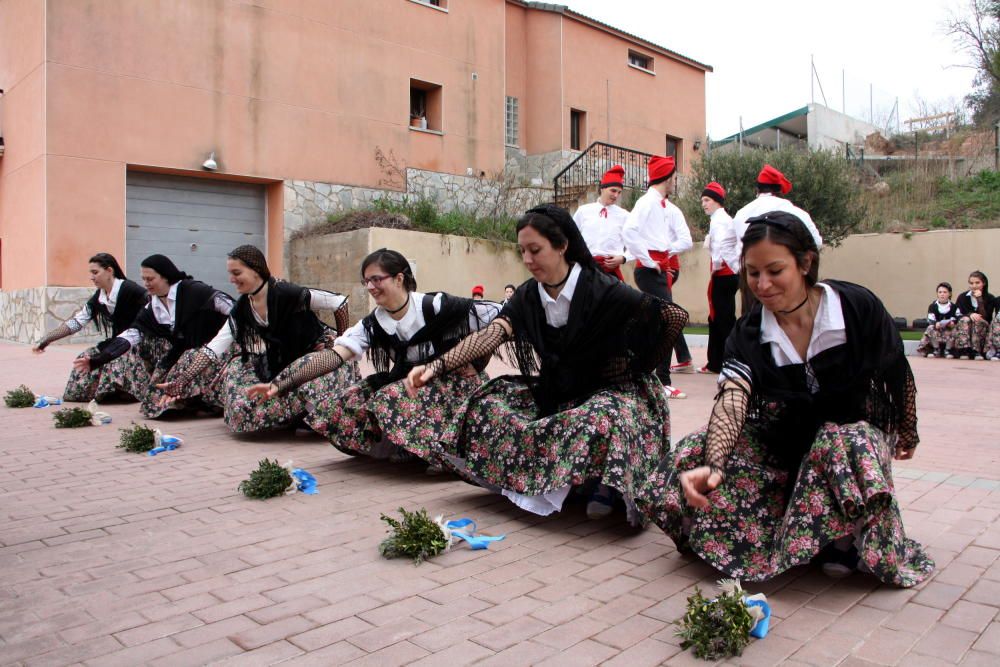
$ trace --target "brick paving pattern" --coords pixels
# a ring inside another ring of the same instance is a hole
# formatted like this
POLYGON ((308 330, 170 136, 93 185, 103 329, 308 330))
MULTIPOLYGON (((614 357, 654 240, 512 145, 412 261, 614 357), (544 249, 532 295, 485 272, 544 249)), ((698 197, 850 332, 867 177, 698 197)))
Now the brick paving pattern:
MULTIPOLYGON (((462 665, 706 665, 680 649, 672 627, 694 587, 711 588, 718 575, 695 559, 680 556, 660 530, 631 535, 615 520, 588 522, 580 506, 548 519, 525 514, 503 499, 451 478, 425 476, 418 467, 345 457, 316 436, 283 432, 263 437, 231 437, 220 419, 197 417, 162 421, 163 430, 186 439, 183 448, 151 458, 116 450, 118 429, 139 418, 135 405, 111 405, 112 426, 74 430, 53 429, 50 408, 0 411, 0 665, 462 665), (385 532, 377 517, 400 506, 475 518, 485 532, 508 534, 486 552, 457 548, 421 566, 380 559, 375 548, 385 532), (317 476, 321 494, 251 501, 236 493, 236 486, 263 457, 291 460, 317 476)), ((1000 364, 912 359, 918 382, 922 444, 914 461, 896 465, 897 490, 909 534, 928 546, 939 567, 933 578, 914 590, 891 589, 863 576, 833 581, 814 568, 800 568, 749 590, 766 592, 774 608, 773 632, 730 663, 749 665, 1000 665, 1000 457, 998 453, 1000 364)), ((0 343, 0 393, 24 382, 38 393, 59 394, 78 346, 55 346, 38 358, 24 346, 0 343)), ((671 403, 674 439, 706 421, 715 385, 712 377, 681 375, 676 380, 691 398, 671 403)), ((698 366, 705 350, 695 350, 698 366)))

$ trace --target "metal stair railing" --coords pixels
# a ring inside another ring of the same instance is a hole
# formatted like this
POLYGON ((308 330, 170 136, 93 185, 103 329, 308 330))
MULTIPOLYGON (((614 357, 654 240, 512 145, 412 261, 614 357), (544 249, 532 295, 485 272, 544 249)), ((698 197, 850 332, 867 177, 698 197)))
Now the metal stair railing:
POLYGON ((558 173, 553 179, 555 204, 566 207, 575 201, 592 186, 598 185, 603 174, 614 165, 621 165, 625 170, 625 179, 624 184, 626 188, 645 188, 648 161, 653 155, 636 150, 601 142, 594 142, 558 173))

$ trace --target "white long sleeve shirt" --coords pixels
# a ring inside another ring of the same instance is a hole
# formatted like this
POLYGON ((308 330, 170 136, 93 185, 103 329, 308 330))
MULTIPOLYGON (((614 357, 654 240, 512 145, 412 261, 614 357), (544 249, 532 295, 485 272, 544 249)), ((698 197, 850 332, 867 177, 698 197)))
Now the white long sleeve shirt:
POLYGON ((626 250, 622 236, 622 229, 629 215, 628 211, 614 204, 606 207, 599 202, 594 202, 580 206, 573 217, 592 255, 597 256, 624 256, 626 261, 634 259, 626 250), (607 213, 602 216, 602 210, 607 213))
MULTIPOLYGON (((325 291, 310 289, 310 309, 314 311, 326 309, 337 311, 348 300, 346 296, 325 291)), ((211 341, 205 345, 219 358, 228 352, 235 341, 228 321, 221 326, 219 331, 211 341)), ((261 316, 251 305, 250 309, 255 320, 260 326, 265 327, 269 324, 267 314, 261 316)), ((263 340, 257 339, 256 344, 257 349, 249 351, 255 353, 264 353, 266 346, 263 340)))
MULTIPOLYGON (((378 323, 387 334, 394 335, 401 341, 408 341, 425 326, 426 321, 424 317, 422 305, 424 293, 410 292, 410 305, 401 319, 395 320, 381 307, 377 307, 374 312, 378 323)), ((335 345, 339 345, 351 351, 358 358, 370 347, 370 341, 362 319, 335 340, 335 345)), ((470 331, 476 331, 485 326, 499 314, 500 307, 498 303, 483 300, 475 302, 475 314, 470 314, 469 321, 470 331)), ((409 349, 407 354, 409 362, 420 363, 420 345, 409 349)), ((437 293, 431 303, 435 313, 439 313, 442 306, 442 293, 437 293)), ((429 353, 434 354, 433 345, 429 343, 429 353)))
POLYGON ((761 193, 753 200, 740 209, 733 218, 736 233, 740 243, 740 250, 742 250, 742 239, 748 227, 747 220, 753 217, 759 216, 772 211, 782 211, 792 213, 801 219, 815 240, 818 250, 822 248, 822 238, 817 227, 808 212, 796 206, 789 200, 776 196, 771 193, 761 193))
MULTIPOLYGON (((65 324, 70 331, 74 333, 78 332, 92 320, 93 316, 89 304, 85 304, 71 319, 66 321, 65 324)), ((114 314, 119 293, 124 280, 115 278, 110 293, 100 290, 98 298, 99 302, 107 307, 109 313, 114 314)))
POLYGON ((739 241, 732 218, 723 208, 718 208, 710 218, 710 229, 705 241, 705 246, 710 251, 713 272, 719 270, 723 267, 723 261, 734 272, 738 272, 740 267, 739 261, 740 255, 739 241))
POLYGON ((626 249, 643 267, 654 268, 659 265, 649 255, 650 251, 660 251, 667 252, 671 255, 678 255, 692 248, 693 242, 683 214, 678 207, 661 195, 654 187, 650 188, 636 203, 623 226, 622 235, 626 249))
MULTIPOLYGON (((172 285, 166 297, 162 298, 155 296, 151 297, 150 307, 157 322, 173 329, 175 322, 177 294, 179 282, 172 285)), ((216 312, 228 316, 234 306, 234 302, 224 293, 216 292, 213 301, 213 308, 216 312)), ((137 328, 130 328, 117 336, 128 341, 131 347, 135 347, 143 338, 143 333, 137 328)))

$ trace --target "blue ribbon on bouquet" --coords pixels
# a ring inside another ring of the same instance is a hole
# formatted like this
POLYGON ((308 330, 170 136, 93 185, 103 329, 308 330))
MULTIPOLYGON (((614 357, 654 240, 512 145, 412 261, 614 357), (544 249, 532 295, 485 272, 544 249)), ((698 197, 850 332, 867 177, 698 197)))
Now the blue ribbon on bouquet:
POLYGON ((62 400, 54 397, 41 395, 36 398, 36 401, 32 407, 37 408, 43 408, 51 406, 57 406, 62 404, 62 400))
POLYGON ((466 518, 446 522, 445 527, 449 529, 453 537, 457 537, 463 540, 469 544, 470 548, 474 550, 487 549, 491 542, 499 541, 504 539, 506 535, 494 536, 475 535, 477 527, 475 521, 466 518), (466 531, 460 530, 471 525, 471 530, 466 531))
POLYGON ((318 493, 316 478, 310 473, 300 468, 295 468, 290 471, 291 476, 296 480, 298 491, 310 495, 318 493))
POLYGON ((769 628, 769 623, 771 616, 771 610, 769 604, 764 600, 754 599, 750 599, 744 596, 743 600, 746 607, 760 607, 764 614, 762 618, 758 620, 750 631, 750 635, 759 639, 763 639, 768 634, 769 628))
POLYGON ((159 445, 148 452, 148 456, 153 456, 166 451, 172 451, 178 448, 183 442, 181 439, 174 436, 166 435, 161 435, 159 438, 159 445))

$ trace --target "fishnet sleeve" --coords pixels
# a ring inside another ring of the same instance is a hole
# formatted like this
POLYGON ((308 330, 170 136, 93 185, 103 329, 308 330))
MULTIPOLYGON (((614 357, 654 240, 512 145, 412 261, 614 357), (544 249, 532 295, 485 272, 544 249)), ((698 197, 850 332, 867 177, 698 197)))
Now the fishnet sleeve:
POLYGON ((731 452, 741 433, 746 420, 750 395, 748 386, 741 380, 727 379, 723 383, 716 397, 709 421, 706 439, 705 462, 713 471, 718 473, 725 479, 725 467, 731 452))
POLYGON ((74 330, 70 328, 67 324, 63 323, 49 333, 37 343, 37 349, 44 350, 47 346, 56 341, 74 334, 74 330))
POLYGON ((898 447, 907 451, 911 451, 916 448, 919 443, 919 436, 917 430, 917 417, 916 396, 917 392, 914 377, 911 370, 907 368, 904 392, 904 400, 902 420, 899 427, 898 447))
POLYGON ((688 313, 681 307, 673 303, 648 295, 643 295, 643 302, 640 314, 631 324, 631 335, 634 351, 646 359, 643 365, 652 370, 665 360, 669 359, 677 339, 688 321, 688 313), (654 308, 650 307, 654 302, 658 307, 654 308))
POLYGON ((334 349, 325 349, 308 355, 304 364, 293 373, 287 374, 285 378, 278 383, 274 383, 280 395, 288 392, 311 380, 322 376, 337 370, 345 361, 344 357, 334 349))
POLYGON ((491 354, 502 344, 510 339, 511 335, 508 324, 505 319, 496 319, 484 328, 466 337, 450 350, 429 364, 435 375, 439 376, 469 364, 474 361, 491 354))
POLYGON ((168 383, 163 388, 164 393, 171 396, 179 396, 196 379, 212 366, 218 358, 210 348, 204 346, 199 349, 183 373, 176 379, 168 383))
POLYGON ((350 326, 349 319, 349 304, 346 298, 339 308, 337 308, 334 314, 336 328, 338 335, 343 335, 350 326))

